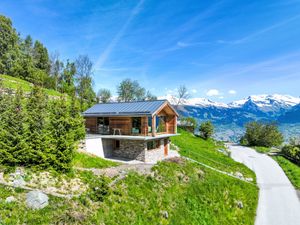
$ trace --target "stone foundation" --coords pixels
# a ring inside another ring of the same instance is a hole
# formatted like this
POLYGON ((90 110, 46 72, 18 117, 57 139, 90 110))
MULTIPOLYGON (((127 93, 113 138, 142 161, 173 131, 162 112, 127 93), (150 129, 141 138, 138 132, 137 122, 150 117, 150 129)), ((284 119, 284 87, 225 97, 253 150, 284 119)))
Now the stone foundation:
POLYGON ((114 149, 112 153, 112 155, 116 157, 120 157, 129 159, 133 159, 143 161, 145 161, 146 150, 147 148, 146 142, 142 141, 132 140, 120 140, 120 145, 119 149, 114 149))

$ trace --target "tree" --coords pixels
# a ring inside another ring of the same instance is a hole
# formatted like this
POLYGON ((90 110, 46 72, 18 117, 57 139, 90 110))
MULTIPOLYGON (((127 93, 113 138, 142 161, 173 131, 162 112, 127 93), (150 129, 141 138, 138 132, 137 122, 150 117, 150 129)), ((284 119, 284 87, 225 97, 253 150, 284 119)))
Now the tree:
POLYGON ((62 79, 62 72, 64 68, 64 65, 62 61, 60 61, 58 52, 54 52, 56 53, 52 53, 50 57, 50 76, 52 79, 54 83, 50 86, 56 90, 58 90, 60 85, 60 83, 62 79))
POLYGON ((48 137, 49 139, 49 135, 47 132, 47 111, 48 103, 47 98, 45 94, 41 88, 37 86, 34 86, 29 96, 26 106, 26 115, 27 131, 26 140, 29 146, 26 157, 25 161, 27 165, 36 165, 38 161, 41 167, 47 167, 46 164, 47 159, 45 151, 47 151, 47 147, 50 143, 48 137))
POLYGON ((110 90, 108 89, 103 88, 99 90, 97 94, 98 102, 101 103, 106 103, 111 101, 111 99, 112 95, 110 90))
POLYGON ((20 165, 24 165, 22 160, 24 156, 26 156, 27 147, 27 143, 24 137, 26 127, 24 126, 25 116, 23 104, 23 93, 19 87, 16 92, 13 96, 9 95, 1 94, 0 99, 0 108, 1 106, 0 115, 1 120, 0 125, 0 163, 5 164, 11 166, 20 165))
POLYGON ((60 88, 62 93, 66 93, 72 96, 74 95, 75 91, 74 77, 76 73, 76 70, 75 63, 71 62, 70 63, 68 59, 65 67, 62 73, 61 80, 60 88))
POLYGON ((39 41, 35 41, 33 48, 33 55, 34 63, 36 68, 42 70, 47 73, 51 72, 50 71, 50 62, 47 48, 40 42, 39 41))
POLYGON ((176 95, 172 96, 172 99, 175 104, 176 109, 179 105, 186 103, 187 99, 190 98, 190 93, 189 95, 188 90, 185 85, 182 85, 178 87, 176 95))
POLYGON ((144 88, 140 86, 140 84, 135 79, 134 81, 130 79, 125 79, 117 86, 118 100, 119 101, 124 102, 135 101, 154 100, 158 99, 157 98, 144 88))
POLYGON ((195 118, 191 117, 182 117, 181 119, 180 117, 180 122, 179 124, 180 128, 181 128, 190 132, 194 133, 195 130, 197 126, 197 120, 195 118))
POLYGON ((283 136, 280 132, 276 124, 272 123, 265 124, 260 122, 254 122, 256 121, 246 124, 246 130, 245 134, 242 138, 243 142, 249 145, 250 146, 260 146, 267 147, 278 146, 282 144, 283 140, 283 136))
POLYGON ((81 109, 82 111, 86 108, 92 105, 95 101, 96 95, 94 91, 93 92, 92 83, 93 83, 92 78, 92 72, 93 64, 87 55, 82 55, 77 58, 75 62, 76 72, 76 83, 77 83, 76 87, 76 91, 79 98, 81 109))
POLYGON ((14 65, 15 64, 15 60, 17 57, 19 53, 19 48, 18 43, 19 39, 18 35, 16 31, 12 26, 12 23, 10 19, 2 15, 0 15, 0 74, 9 74, 11 73, 11 69, 14 65))
POLYGON ((207 121, 202 123, 201 124, 199 129, 200 135, 201 137, 205 139, 209 139, 211 136, 212 138, 212 136, 214 132, 214 127, 212 123, 210 122, 212 121, 207 121))

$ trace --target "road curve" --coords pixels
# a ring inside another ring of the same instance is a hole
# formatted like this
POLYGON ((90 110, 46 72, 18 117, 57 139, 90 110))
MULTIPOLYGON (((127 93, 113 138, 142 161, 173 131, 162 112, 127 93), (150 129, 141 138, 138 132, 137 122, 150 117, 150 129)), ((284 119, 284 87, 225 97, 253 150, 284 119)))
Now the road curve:
POLYGON ((229 147, 232 153, 231 157, 235 160, 244 164, 255 172, 259 189, 259 199, 256 218, 255 225, 300 225, 300 203, 295 190, 291 183, 279 165, 270 157, 264 154, 258 153, 254 150, 250 148, 232 145, 229 147))

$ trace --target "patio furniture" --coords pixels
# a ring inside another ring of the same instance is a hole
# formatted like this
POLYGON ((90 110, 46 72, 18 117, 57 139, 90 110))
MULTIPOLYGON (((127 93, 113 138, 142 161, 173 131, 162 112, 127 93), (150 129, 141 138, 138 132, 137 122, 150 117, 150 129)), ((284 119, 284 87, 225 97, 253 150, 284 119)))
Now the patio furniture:
POLYGON ((121 134, 121 129, 119 128, 113 128, 113 135, 116 135, 117 132, 120 136, 121 134))

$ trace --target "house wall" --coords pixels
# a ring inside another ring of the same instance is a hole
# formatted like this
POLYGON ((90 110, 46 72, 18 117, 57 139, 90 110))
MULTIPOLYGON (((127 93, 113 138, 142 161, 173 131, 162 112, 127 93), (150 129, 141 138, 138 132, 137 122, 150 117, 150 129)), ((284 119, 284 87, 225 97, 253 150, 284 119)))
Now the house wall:
POLYGON ((112 156, 113 146, 113 141, 109 139, 103 139, 99 137, 89 137, 91 138, 86 138, 85 143, 85 149, 87 152, 103 158, 112 156))
POLYGON ((91 133, 96 133, 97 129, 97 117, 86 117, 85 120, 85 126, 88 132, 91 133))
POLYGON ((118 140, 120 141, 120 145, 119 149, 113 149, 112 153, 114 153, 112 155, 116 157, 120 157, 130 159, 134 159, 142 161, 145 161, 145 156, 147 147, 145 141, 129 140, 118 140))

